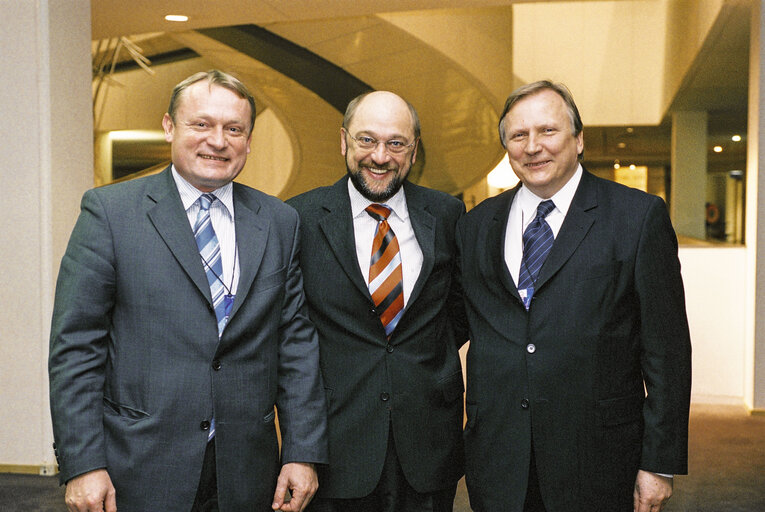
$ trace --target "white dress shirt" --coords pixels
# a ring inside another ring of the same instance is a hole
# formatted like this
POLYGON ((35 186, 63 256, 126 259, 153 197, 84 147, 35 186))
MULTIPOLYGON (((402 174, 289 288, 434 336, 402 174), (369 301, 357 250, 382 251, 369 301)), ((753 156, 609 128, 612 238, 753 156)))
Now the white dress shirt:
MULTIPOLYGON (((523 244, 522 237, 526 228, 535 218, 538 205, 545 199, 538 197, 524 185, 519 189, 514 198, 510 209, 504 243, 504 256, 506 265, 517 287, 523 254, 523 244)), ((583 171, 580 164, 573 176, 558 192, 551 197, 555 207, 547 216, 546 220, 552 231, 555 238, 558 234, 569 208, 581 179, 583 171)))
MULTIPOLYGON (((405 308, 421 269, 423 260, 422 251, 416 239, 408 212, 403 186, 395 195, 383 203, 392 210, 387 222, 398 240, 402 266, 404 302, 405 308)), ((361 195, 349 178, 348 185, 353 221, 356 251, 359 264, 365 283, 368 283, 372 245, 378 222, 365 211, 365 207, 375 203, 361 195)))
MULTIPOLYGON (((223 271, 222 281, 227 294, 235 295, 238 284, 239 274, 239 262, 236 243, 234 215, 233 184, 230 182, 222 187, 211 192, 219 199, 212 203, 209 211, 212 224, 221 249, 221 260, 223 271)), ((191 227, 193 231, 196 222, 196 218, 200 208, 198 200, 203 193, 193 186, 179 174, 173 165, 172 173, 191 227)))

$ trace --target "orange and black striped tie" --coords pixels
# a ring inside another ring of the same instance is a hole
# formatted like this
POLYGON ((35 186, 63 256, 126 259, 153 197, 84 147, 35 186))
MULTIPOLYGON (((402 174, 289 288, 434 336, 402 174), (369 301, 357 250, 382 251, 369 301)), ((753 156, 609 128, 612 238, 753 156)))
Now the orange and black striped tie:
POLYGON ((386 220, 392 211, 389 207, 378 204, 372 204, 366 208, 366 212, 378 222, 377 227, 373 241, 369 275, 369 290, 388 339, 402 316, 404 307, 402 266, 399 245, 395 235, 386 220))

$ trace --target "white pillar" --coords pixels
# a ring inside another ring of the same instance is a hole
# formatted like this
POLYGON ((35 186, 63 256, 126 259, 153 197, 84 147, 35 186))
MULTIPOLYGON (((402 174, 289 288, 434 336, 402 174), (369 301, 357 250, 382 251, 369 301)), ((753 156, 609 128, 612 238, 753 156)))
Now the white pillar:
POLYGON ((750 407, 759 411, 765 411, 765 258, 758 258, 759 253, 765 255, 765 208, 760 208, 758 204, 759 191, 763 190, 765 198, 765 172, 760 172, 760 162, 765 162, 765 42, 763 38, 765 31, 765 10, 759 1, 751 1, 751 8, 749 83, 747 148, 746 206, 746 237, 748 272, 753 278, 748 279, 747 300, 747 340, 745 368, 745 400, 750 407))
POLYGON ((707 150, 707 112, 683 112, 672 113, 671 174, 672 172, 670 208, 673 225, 678 235, 702 239, 706 238, 705 220, 706 216, 707 150))
POLYGON ((4 70, 0 87, 1 137, 4 148, 0 174, 3 217, 0 221, 0 259, 2 263, 2 284, 0 291, 0 405, 4 421, 0 434, 0 470, 50 473, 55 468, 49 412, 47 374, 48 340, 55 278, 60 260, 77 214, 81 194, 93 184, 92 115, 90 84, 90 0, 0 0, 0 69, 4 70))

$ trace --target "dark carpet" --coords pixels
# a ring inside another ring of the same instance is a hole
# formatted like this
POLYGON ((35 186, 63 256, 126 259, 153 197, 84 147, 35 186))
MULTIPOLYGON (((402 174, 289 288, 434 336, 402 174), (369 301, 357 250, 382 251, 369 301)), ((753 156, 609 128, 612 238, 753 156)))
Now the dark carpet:
MULTIPOLYGON (((690 435, 689 476, 676 476, 674 494, 664 512, 765 512, 765 416, 749 416, 739 407, 694 405, 691 412, 690 435)), ((0 512, 67 512, 63 501, 64 489, 58 486, 57 477, 28 475, 0 474, 0 512)), ((453 512, 470 512, 464 480, 459 485, 453 512)))

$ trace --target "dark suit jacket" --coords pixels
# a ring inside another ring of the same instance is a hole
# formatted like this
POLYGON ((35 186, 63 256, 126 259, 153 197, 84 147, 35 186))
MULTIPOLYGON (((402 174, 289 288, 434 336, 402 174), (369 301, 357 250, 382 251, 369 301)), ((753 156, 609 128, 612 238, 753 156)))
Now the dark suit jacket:
POLYGON ((452 320, 464 315, 456 270, 454 233, 457 220, 464 211, 464 203, 448 195, 405 182, 404 189, 411 222, 423 255, 423 265, 404 314, 388 342, 360 269, 356 253, 347 177, 332 186, 320 188, 298 196, 288 201, 301 215, 301 235, 304 243, 301 260, 310 315, 319 332, 321 366, 328 399, 330 465, 320 469, 320 496, 332 498, 362 497, 372 492, 380 477, 386 452, 389 430, 391 426, 399 459, 408 482, 419 492, 431 492, 453 486, 463 473, 462 429, 463 413, 463 380, 457 347, 465 341, 466 331, 455 332, 452 320))
POLYGON ((169 169, 158 175, 88 191, 62 263, 56 291, 49 360, 52 419, 62 483, 92 469, 106 468, 115 484, 119 511, 190 511, 197 487, 208 433, 201 427, 215 412, 218 487, 221 511, 269 510, 280 463, 274 419, 276 403, 282 435, 282 461, 326 462, 325 409, 319 371, 317 337, 306 313, 299 262, 298 214, 275 198, 234 183, 235 222, 241 274, 231 318, 219 342, 209 288, 191 228, 169 169))
POLYGON ((661 199, 596 177, 585 171, 554 245, 541 270, 530 310, 526 312, 504 261, 504 239, 510 206, 517 188, 485 201, 466 215, 457 228, 471 341, 467 362, 466 476, 472 507, 478 511, 521 511, 524 502, 532 443, 536 459, 542 495, 549 512, 589 510, 632 511, 632 490, 638 469, 671 474, 686 473, 691 351, 675 233, 661 199))

